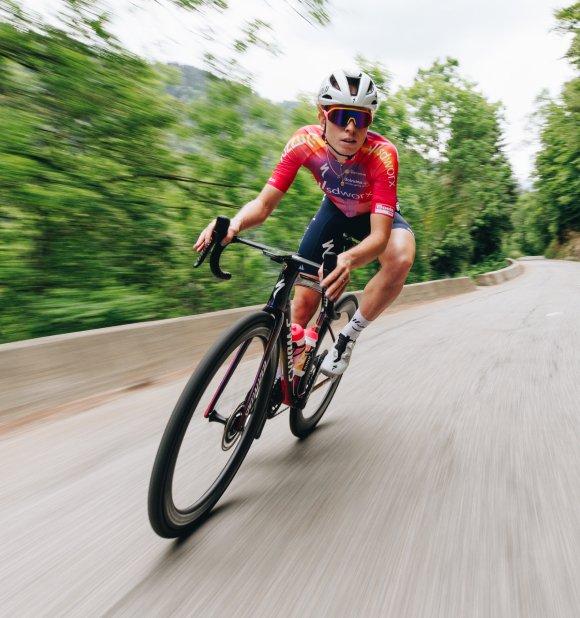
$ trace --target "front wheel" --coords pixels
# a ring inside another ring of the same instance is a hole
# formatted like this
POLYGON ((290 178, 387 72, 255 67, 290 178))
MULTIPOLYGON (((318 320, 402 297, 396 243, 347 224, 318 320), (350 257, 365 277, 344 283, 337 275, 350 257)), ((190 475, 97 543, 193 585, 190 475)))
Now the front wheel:
POLYGON ((257 312, 237 322, 206 355, 189 380, 173 411, 161 441, 154 464, 149 488, 148 505, 150 523, 157 534, 167 538, 180 536, 189 532, 206 516, 228 487, 246 455, 264 416, 275 376, 275 363, 265 357, 267 344, 273 329, 273 317, 264 312, 257 312))
POLYGON ((309 395, 304 408, 292 407, 289 414, 290 428, 294 435, 301 438, 306 437, 317 425, 330 403, 343 377, 330 378, 320 373, 319 369, 323 359, 333 345, 335 336, 354 315, 358 307, 357 297, 352 294, 344 294, 336 303, 334 308, 335 312, 339 316, 337 320, 332 321, 323 338, 318 348, 316 357, 310 365, 308 372, 305 376, 311 383, 309 395))

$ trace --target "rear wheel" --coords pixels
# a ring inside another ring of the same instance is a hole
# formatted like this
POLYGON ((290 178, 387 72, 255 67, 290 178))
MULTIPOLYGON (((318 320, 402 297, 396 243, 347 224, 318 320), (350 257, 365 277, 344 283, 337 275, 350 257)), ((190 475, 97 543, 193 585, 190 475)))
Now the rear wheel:
POLYGON ((315 359, 310 365, 308 372, 305 376, 311 386, 309 395, 304 408, 292 407, 289 414, 290 428, 294 435, 301 438, 306 437, 317 425, 330 403, 343 377, 330 378, 320 373, 319 369, 322 361, 334 343, 334 339, 342 328, 348 323, 355 313, 358 307, 357 297, 352 294, 344 294, 335 305, 335 313, 339 316, 337 320, 332 321, 319 346, 315 359))
POLYGON ((267 345, 273 326, 273 317, 263 311, 243 319, 231 328, 203 359, 188 382, 171 416, 160 444, 151 477, 148 501, 149 518, 153 529, 162 537, 177 537, 188 532, 207 515, 228 487, 246 455, 263 418, 275 375, 275 364, 270 360, 264 371, 260 372, 267 345), (257 393, 255 397, 248 397, 249 392, 257 393), (258 383, 257 391, 252 387, 258 383))

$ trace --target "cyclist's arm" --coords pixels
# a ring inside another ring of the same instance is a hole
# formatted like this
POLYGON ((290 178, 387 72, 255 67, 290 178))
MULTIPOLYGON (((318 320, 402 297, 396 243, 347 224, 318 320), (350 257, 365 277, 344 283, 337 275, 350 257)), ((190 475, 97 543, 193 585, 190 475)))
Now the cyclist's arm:
POLYGON ((232 226, 239 231, 260 225, 272 212, 277 206, 285 193, 291 185, 298 171, 309 151, 304 145, 304 139, 300 139, 304 129, 299 129, 287 144, 280 160, 273 171, 271 176, 257 198, 244 206, 232 220, 232 226))
MULTIPOLYGON (((304 140, 300 140, 299 136, 304 132, 300 129, 291 139, 286 146, 280 160, 267 183, 257 197, 245 205, 231 220, 228 232, 221 244, 228 244, 234 236, 243 230, 260 225, 274 210, 293 181, 307 153, 304 147, 300 147, 304 140)), ((210 242, 215 224, 215 219, 200 234, 194 246, 195 250, 199 252, 210 242)))
POLYGON ((241 208, 231 221, 231 226, 237 229, 237 233, 243 230, 257 226, 264 222, 278 205, 284 195, 284 192, 267 183, 258 196, 241 208))
POLYGON ((370 234, 357 245, 344 253, 343 256, 349 260, 351 269, 359 268, 373 261, 386 249, 392 228, 393 218, 384 215, 376 214, 370 214, 370 234))
MULTIPOLYGON (((243 206, 230 222, 230 226, 227 234, 221 244, 227 244, 242 230, 259 225, 269 216, 279 203, 284 194, 283 192, 267 183, 256 198, 243 206)), ((199 252, 210 243, 216 220, 214 219, 200 234, 193 248, 199 252)))

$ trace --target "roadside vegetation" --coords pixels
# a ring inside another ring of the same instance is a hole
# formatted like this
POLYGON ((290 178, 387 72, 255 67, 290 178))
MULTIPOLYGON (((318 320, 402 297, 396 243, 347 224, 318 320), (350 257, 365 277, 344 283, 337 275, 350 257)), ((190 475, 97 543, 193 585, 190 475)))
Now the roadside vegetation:
MULTIPOLYGON (((293 130, 316 119, 312 99, 276 104, 257 96, 248 83, 233 83, 226 71, 203 72, 187 67, 152 65, 126 51, 109 32, 96 2, 70 0, 58 26, 27 15, 16 2, 0 2, 0 343, 130 322, 179 316, 261 302, 276 273, 261 256, 233 246, 223 261, 236 273, 231 283, 216 282, 205 268, 192 272, 194 257, 191 246, 200 230, 217 214, 232 215, 262 187, 293 130)), ((579 79, 567 83, 558 101, 544 99, 539 112, 542 148, 538 155, 534 190, 521 193, 503 149, 501 104, 488 101, 474 84, 462 77, 459 62, 449 57, 419 71, 411 87, 394 89, 387 68, 361 58, 359 62, 373 75, 385 95, 373 128, 396 144, 400 157, 399 196, 403 213, 416 232, 418 253, 409 283, 499 268, 508 254, 549 254, 579 228, 580 174, 578 169, 579 79)), ((302 170, 280 207, 262 227, 247 233, 273 246, 295 248, 320 200, 320 190, 308 173, 302 170)), ((556 14, 560 29, 577 33, 568 58, 578 67, 578 3, 556 14)), ((309 18, 326 23, 325 1, 297 2, 309 18)), ((354 272, 352 288, 362 288, 376 265, 354 272)), ((237 47, 260 43, 258 24, 237 47)), ((176 2, 194 10, 216 2, 176 2)), ((209 57, 209 66, 218 66, 218 58, 209 57)))

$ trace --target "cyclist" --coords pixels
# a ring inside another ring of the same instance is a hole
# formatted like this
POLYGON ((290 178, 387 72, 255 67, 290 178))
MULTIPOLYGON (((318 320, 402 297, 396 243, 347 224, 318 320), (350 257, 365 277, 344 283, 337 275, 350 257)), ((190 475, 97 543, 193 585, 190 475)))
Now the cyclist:
MULTIPOLYGON (((337 266, 321 283, 329 299, 337 300, 349 282, 351 271, 378 259, 381 267, 364 288, 359 309, 338 336, 334 346, 324 360, 321 371, 330 377, 342 374, 348 365, 354 343, 364 328, 395 300, 399 294, 414 260, 415 250, 414 236, 410 226, 400 214, 397 195, 398 156, 395 146, 384 137, 368 130, 378 105, 378 92, 370 76, 360 71, 336 70, 323 81, 318 96, 318 125, 305 126, 296 131, 285 147, 280 161, 259 195, 244 206, 232 219, 224 245, 241 231, 261 224, 272 213, 292 183, 301 165, 308 168, 325 194, 320 207, 307 228, 299 246, 298 254, 319 264, 327 250, 338 254, 337 266), (357 246, 344 251, 344 233, 361 241, 357 246)), ((319 293, 306 285, 297 285, 292 305, 292 321, 305 327, 318 308, 320 297, 319 293)), ((201 232, 194 247, 198 252, 210 241, 215 220, 201 232)), ((321 272, 306 270, 307 275, 322 277, 321 272)))

